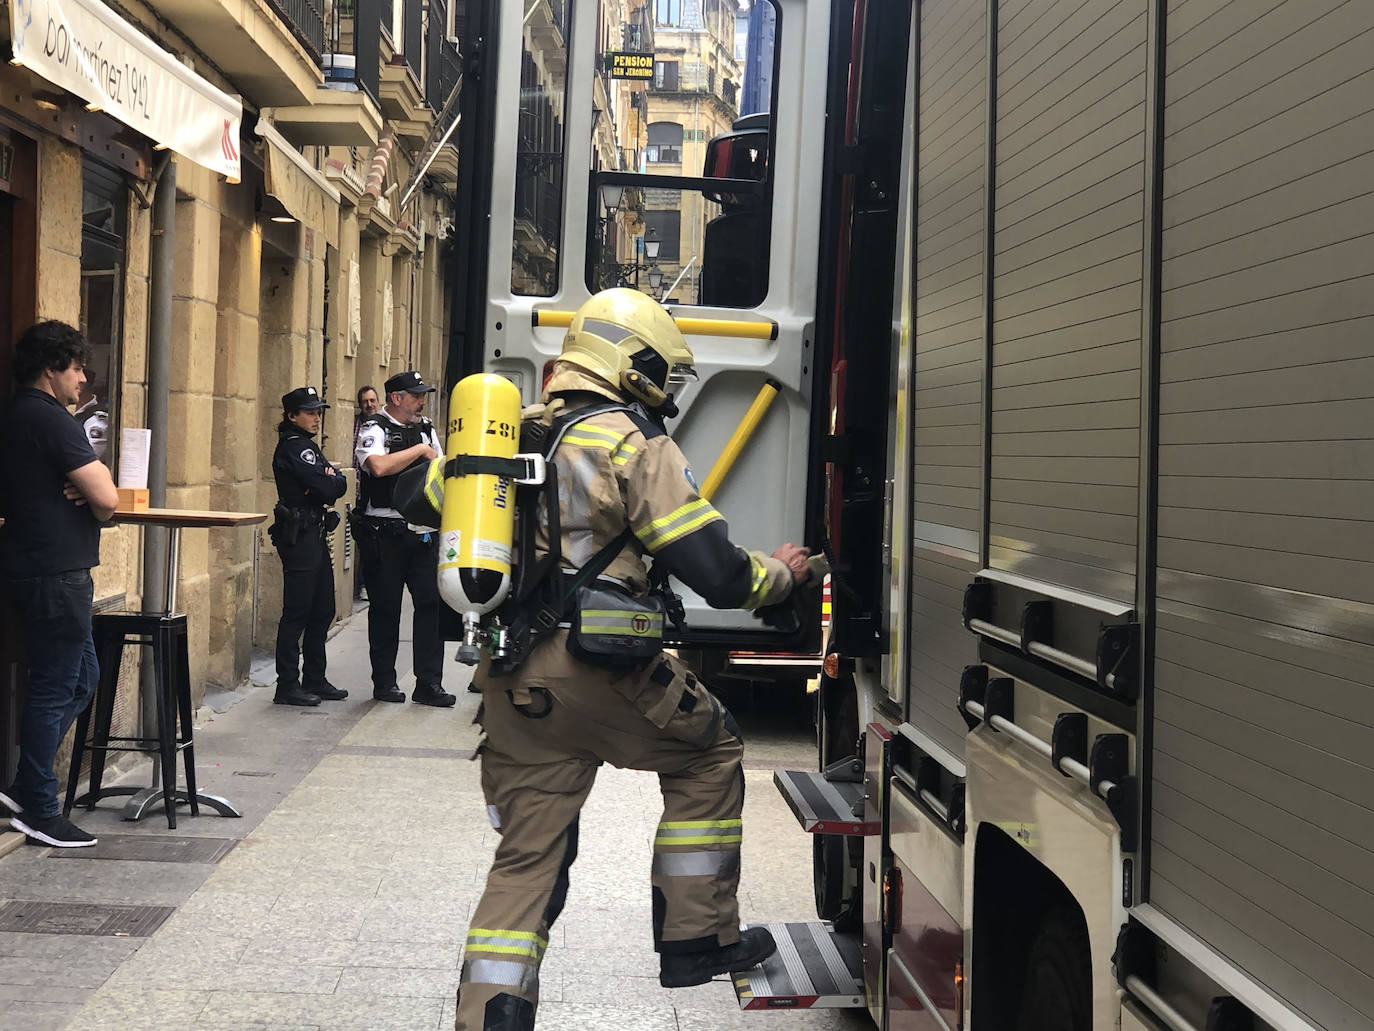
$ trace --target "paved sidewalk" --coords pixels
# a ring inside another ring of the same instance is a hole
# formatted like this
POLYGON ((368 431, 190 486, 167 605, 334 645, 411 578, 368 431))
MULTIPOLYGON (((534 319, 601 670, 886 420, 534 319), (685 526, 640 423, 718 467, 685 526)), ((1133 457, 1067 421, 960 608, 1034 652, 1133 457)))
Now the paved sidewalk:
MULTIPOLYGON (((451 1029, 462 941, 495 844, 471 757, 477 696, 465 693, 466 670, 450 662, 445 675, 460 701, 454 710, 373 703, 368 685, 365 616, 359 613, 330 640, 330 680, 350 691, 350 699, 310 710, 273 706, 270 686, 248 690, 244 699, 196 729, 200 790, 228 797, 245 813, 241 820, 182 811, 172 833, 159 809, 135 825, 120 820, 117 798, 90 814, 77 810, 77 822, 102 837, 101 847, 58 856, 50 848, 22 847, 0 860, 0 901, 130 904, 175 909, 150 937, 0 931, 0 1028, 31 1031, 188 1028, 451 1029), (160 837, 230 848, 219 862, 178 862, 97 858, 114 835, 139 835, 154 849, 160 837)), ((541 972, 540 1030, 704 1031, 745 1028, 851 1031, 871 1026, 855 1015, 836 1012, 740 1013, 727 981, 671 992, 660 988, 650 940, 649 849, 661 804, 654 776, 606 767, 586 805, 570 895, 541 972)), ((810 846, 771 784, 772 768, 813 762, 806 717, 776 710, 741 717, 746 733, 747 799, 741 905, 746 920, 811 919, 810 846)))

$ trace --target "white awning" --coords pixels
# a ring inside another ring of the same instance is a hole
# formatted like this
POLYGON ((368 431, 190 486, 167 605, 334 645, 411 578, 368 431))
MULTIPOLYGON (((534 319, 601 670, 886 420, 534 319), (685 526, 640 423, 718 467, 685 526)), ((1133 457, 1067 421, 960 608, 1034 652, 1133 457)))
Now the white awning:
POLYGON ((338 247, 339 191, 296 150, 270 123, 260 116, 254 130, 265 145, 266 192, 278 198, 287 211, 305 225, 322 233, 329 244, 338 247))
POLYGON ((149 37, 97 0, 10 0, 13 64, 24 66, 128 125, 158 144, 237 183, 240 178, 239 132, 242 115, 241 100, 227 94, 186 67, 149 37))

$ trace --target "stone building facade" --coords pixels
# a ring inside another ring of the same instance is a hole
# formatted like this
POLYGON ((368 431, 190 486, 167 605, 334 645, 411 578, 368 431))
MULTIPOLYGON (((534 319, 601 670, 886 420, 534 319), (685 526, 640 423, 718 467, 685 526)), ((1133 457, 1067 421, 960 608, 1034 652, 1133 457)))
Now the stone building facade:
MULTIPOLYGON (((651 174, 701 176, 708 142, 714 137, 730 131, 739 111, 743 70, 735 56, 736 23, 742 12, 736 0, 654 0, 655 74, 649 89, 647 106, 648 140, 644 170, 651 174)), ((651 191, 646 203, 645 224, 661 241, 658 263, 674 298, 685 304, 697 303, 707 221, 720 214, 720 206, 692 190, 678 193, 651 191)))
MULTIPOLYGON (((227 96, 243 105, 236 133, 226 119, 221 148, 238 159, 236 176, 189 155, 92 97, 52 81, 41 62, 0 63, 0 307, 0 405, 10 397, 9 362, 15 338, 33 320, 55 318, 80 326, 97 345, 92 406, 111 466, 119 465, 119 430, 149 425, 150 303, 170 292, 168 423, 153 447, 166 453, 166 507, 267 513, 276 498, 270 467, 283 392, 309 382, 330 402, 321 442, 329 458, 351 471, 356 388, 412 366, 442 384, 447 346, 446 234, 458 162, 452 146, 433 147, 436 119, 457 82, 457 12, 444 0, 385 4, 378 0, 21 0, 0 0, 0 52, 11 58, 26 44, 15 31, 38 31, 22 20, 35 12, 41 29, 113 18, 114 37, 167 50, 191 89, 227 96), (150 259, 156 193, 169 182, 166 167, 176 169, 171 284, 160 282, 150 259)), ((232 688, 246 678, 254 646, 271 649, 280 605, 280 567, 263 525, 182 532, 177 607, 188 615, 193 696, 198 705, 209 685, 232 688)), ((140 528, 117 524, 102 533, 101 564, 95 575, 97 608, 137 608, 145 601, 144 556, 151 543, 140 528)), ((23 663, 10 619, 0 640, 0 773, 12 770, 23 663)), ((352 551, 341 527, 332 537, 341 615, 351 611, 352 551)), ((132 653, 121 682, 117 720, 132 727, 137 709, 132 653)), ((441 421, 443 393, 432 402, 430 416, 441 421)))

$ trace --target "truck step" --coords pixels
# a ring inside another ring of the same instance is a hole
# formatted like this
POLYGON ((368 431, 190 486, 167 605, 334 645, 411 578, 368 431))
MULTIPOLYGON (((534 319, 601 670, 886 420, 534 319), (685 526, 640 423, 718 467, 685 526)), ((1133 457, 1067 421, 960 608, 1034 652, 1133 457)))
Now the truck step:
POLYGON ((838 934, 828 922, 813 922, 764 924, 778 943, 778 951, 761 965, 731 974, 741 1010, 827 1008, 860 1008, 865 1004, 861 952, 857 935, 838 934))
POLYGON ((804 830, 811 833, 853 836, 872 836, 880 833, 880 822, 865 821, 863 817, 863 783, 826 780, 821 772, 779 770, 774 773, 774 782, 804 830))

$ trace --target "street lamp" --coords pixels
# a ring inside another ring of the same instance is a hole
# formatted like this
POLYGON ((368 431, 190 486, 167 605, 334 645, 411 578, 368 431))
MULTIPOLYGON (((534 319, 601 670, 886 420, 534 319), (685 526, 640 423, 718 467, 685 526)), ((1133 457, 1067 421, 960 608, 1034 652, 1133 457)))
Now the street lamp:
POLYGON ((621 204, 625 188, 623 185, 604 185, 600 187, 603 205, 606 209, 608 218, 613 217, 614 211, 618 210, 621 204))
POLYGON ((615 209, 608 207, 605 257, 603 267, 603 283, 607 286, 631 286, 639 290, 641 272, 646 272, 651 289, 658 291, 663 279, 663 272, 655 264, 660 251, 660 242, 654 229, 650 228, 644 236, 634 238, 635 252, 633 261, 617 262, 614 249, 610 242, 610 218, 615 209))
MULTIPOLYGON (((661 244, 654 227, 649 227, 643 238, 636 240, 636 260, 632 267, 633 271, 635 288, 639 289, 639 278, 641 270, 647 272, 651 289, 657 289, 662 280, 662 272, 656 266, 661 244), (646 260, 641 263, 639 257, 641 247, 646 260), (656 275, 658 282, 654 283, 656 275)), ((622 274, 628 273, 629 269, 622 269, 622 274)))
MULTIPOLYGON (((618 184, 607 184, 599 187, 600 197, 605 213, 604 219, 599 219, 601 230, 603 254, 603 267, 615 268, 616 262, 616 214, 622 203, 625 187, 618 184)), ((606 286, 616 285, 613 283, 602 283, 606 286)))

